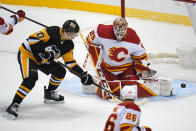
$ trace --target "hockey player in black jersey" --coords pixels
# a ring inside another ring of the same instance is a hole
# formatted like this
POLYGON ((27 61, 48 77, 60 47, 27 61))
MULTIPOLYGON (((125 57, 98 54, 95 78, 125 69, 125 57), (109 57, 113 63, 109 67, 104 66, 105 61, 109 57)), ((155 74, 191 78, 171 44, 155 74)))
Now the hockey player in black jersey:
POLYGON ((93 83, 93 80, 90 74, 88 74, 78 65, 73 57, 74 44, 72 40, 78 35, 79 30, 79 26, 75 20, 67 20, 63 25, 63 27, 53 26, 45 28, 40 31, 30 35, 28 39, 25 40, 19 48, 18 56, 18 60, 22 74, 23 80, 17 91, 11 104, 7 109, 4 117, 11 119, 16 119, 17 115, 17 111, 20 104, 28 93, 31 91, 35 84, 38 79, 38 70, 39 70, 48 75, 51 74, 51 77, 49 81, 49 85, 46 90, 44 87, 44 103, 60 103, 64 102, 64 97, 58 94, 56 90, 65 76, 66 72, 65 68, 58 64, 55 60, 61 57, 64 61, 67 66, 73 70, 77 72, 83 76, 81 79, 82 84, 89 85, 93 83))

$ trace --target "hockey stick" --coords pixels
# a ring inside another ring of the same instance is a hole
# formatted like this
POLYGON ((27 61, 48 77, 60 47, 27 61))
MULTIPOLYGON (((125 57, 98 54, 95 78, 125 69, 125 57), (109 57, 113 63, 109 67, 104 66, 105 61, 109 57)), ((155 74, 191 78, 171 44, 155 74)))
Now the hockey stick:
MULTIPOLYGON (((94 82, 92 84, 98 87, 99 88, 100 88, 105 91, 109 94, 113 96, 119 100, 121 101, 121 97, 118 96, 106 89, 94 82)), ((83 76, 77 72, 71 69, 67 66, 59 61, 57 63, 69 70, 70 72, 74 74, 80 78, 84 77, 83 76)))
MULTIPOLYGON (((41 23, 27 17, 23 17, 26 19, 32 22, 42 26, 45 27, 49 27, 41 23)), ((9 12, 16 14, 17 13, 5 7, 1 6, 0 7, 1 8, 9 12)))
POLYGON ((149 102, 149 99, 147 98, 143 98, 143 99, 139 101, 135 101, 135 104, 139 105, 137 106, 142 106, 148 102, 149 102))

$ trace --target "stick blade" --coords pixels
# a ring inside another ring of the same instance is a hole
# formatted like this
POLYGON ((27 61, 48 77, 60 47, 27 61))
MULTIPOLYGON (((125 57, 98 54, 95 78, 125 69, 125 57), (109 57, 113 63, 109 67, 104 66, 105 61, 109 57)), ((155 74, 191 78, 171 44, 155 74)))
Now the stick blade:
POLYGON ((142 100, 134 102, 139 106, 142 106, 148 102, 149 101, 148 98, 143 98, 142 100))

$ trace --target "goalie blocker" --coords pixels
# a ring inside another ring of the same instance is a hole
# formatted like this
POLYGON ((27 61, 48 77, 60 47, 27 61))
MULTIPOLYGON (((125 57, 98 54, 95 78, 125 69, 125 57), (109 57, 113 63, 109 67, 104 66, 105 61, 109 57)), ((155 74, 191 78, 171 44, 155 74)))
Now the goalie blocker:
MULTIPOLYGON (((120 96, 120 89, 124 87, 125 86, 130 86, 137 85, 137 90, 136 94, 138 98, 154 96, 168 96, 176 94, 176 92, 174 88, 172 88, 171 83, 171 79, 163 78, 154 78, 142 80, 123 80, 107 81, 100 67, 98 66, 96 66, 99 59, 100 53, 100 48, 96 46, 92 46, 90 45, 88 49, 90 56, 92 64, 96 72, 97 76, 95 76, 93 77, 94 81, 95 82, 101 86, 108 89, 113 93, 118 96, 120 96)), ((105 99, 111 98, 105 91, 99 88, 98 89, 95 85, 85 86, 87 85, 82 85, 83 92, 89 94, 96 94, 99 96, 104 98, 105 99)), ((87 64, 89 63, 84 63, 87 64)))

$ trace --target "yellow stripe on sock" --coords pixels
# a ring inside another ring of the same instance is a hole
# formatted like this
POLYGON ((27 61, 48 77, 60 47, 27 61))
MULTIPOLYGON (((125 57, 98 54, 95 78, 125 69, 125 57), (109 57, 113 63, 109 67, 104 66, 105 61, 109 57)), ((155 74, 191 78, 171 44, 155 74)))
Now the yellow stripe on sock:
POLYGON ((26 97, 17 91, 16 94, 22 98, 26 97))
POLYGON ((53 85, 60 85, 60 83, 55 83, 50 80, 49 83, 53 85))
POLYGON ((19 87, 21 88, 28 92, 29 94, 30 90, 28 88, 22 85, 19 87))

